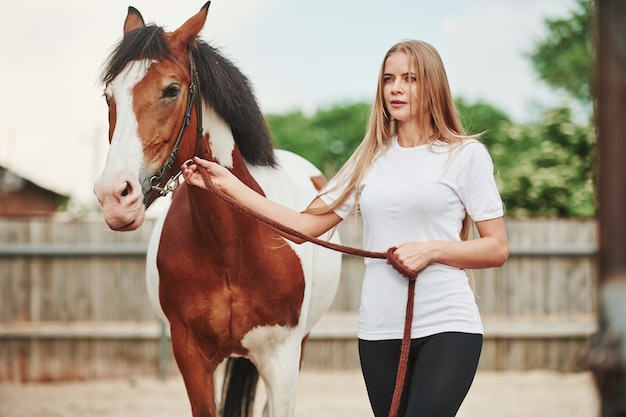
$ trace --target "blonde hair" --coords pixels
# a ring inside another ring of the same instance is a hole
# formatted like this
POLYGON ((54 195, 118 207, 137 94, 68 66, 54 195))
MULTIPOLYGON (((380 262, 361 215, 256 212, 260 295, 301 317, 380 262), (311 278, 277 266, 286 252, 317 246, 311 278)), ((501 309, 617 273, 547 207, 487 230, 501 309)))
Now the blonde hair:
MULTIPOLYGON (((390 55, 396 53, 403 53, 408 56, 410 64, 409 71, 415 74, 418 91, 418 103, 421 108, 417 109, 417 114, 426 115, 422 120, 418 120, 424 132, 432 132, 427 139, 429 146, 436 142, 447 144, 452 147, 462 145, 465 140, 476 138, 480 135, 467 135, 462 125, 450 91, 447 75, 440 55, 432 45, 418 40, 404 40, 391 47, 387 52, 380 67, 377 89, 365 136, 359 146, 333 179, 333 190, 342 190, 341 195, 329 206, 319 210, 310 210, 310 212, 329 212, 338 208, 352 195, 358 196, 358 187, 376 159, 390 147, 392 137, 396 134, 396 123, 390 116, 385 104, 383 92, 385 64, 390 55)), ((473 223, 467 215, 463 221, 460 238, 467 241, 473 223)))

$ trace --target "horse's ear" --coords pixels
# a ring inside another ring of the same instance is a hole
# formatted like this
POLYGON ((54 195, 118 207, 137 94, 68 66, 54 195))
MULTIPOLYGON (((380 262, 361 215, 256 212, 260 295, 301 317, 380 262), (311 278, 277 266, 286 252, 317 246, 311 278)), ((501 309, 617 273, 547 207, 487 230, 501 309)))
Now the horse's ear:
POLYGON ((145 23, 143 18, 140 12, 135 8, 129 5, 127 16, 124 23, 124 36, 128 35, 131 32, 137 29, 145 27, 145 23))
POLYGON ((185 23, 174 32, 172 34, 172 38, 188 47, 193 46, 200 32, 204 26, 208 14, 208 10, 211 2, 209 0, 197 14, 188 19, 185 23))

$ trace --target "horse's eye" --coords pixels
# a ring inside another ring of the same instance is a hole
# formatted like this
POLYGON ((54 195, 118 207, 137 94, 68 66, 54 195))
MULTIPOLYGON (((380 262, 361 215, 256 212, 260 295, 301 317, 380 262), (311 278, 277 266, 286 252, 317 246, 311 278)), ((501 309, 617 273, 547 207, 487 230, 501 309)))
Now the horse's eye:
POLYGON ((163 94, 163 98, 175 98, 179 95, 180 91, 180 89, 178 85, 171 85, 164 89, 163 94))

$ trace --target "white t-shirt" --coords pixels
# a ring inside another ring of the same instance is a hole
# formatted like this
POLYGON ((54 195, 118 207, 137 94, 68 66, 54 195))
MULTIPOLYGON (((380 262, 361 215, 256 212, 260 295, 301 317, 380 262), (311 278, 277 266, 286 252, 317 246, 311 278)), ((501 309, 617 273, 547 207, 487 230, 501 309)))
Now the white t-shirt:
MULTIPOLYGON (((364 249, 383 252, 404 242, 436 240, 460 241, 459 235, 466 212, 477 222, 503 216, 503 206, 494 178, 492 161, 485 147, 476 140, 466 141, 462 147, 450 148, 442 143, 402 149, 394 136, 390 148, 377 159, 359 187, 359 203, 364 226, 364 249)), ((483 334, 483 329, 477 306, 465 270, 433 262, 419 273, 416 283, 412 339, 449 331, 483 334)), ((365 340, 401 339, 403 335, 408 281, 383 260, 367 258, 360 305, 358 337, 365 340)), ((335 211, 342 219, 354 212, 354 196, 335 211)), ((338 190, 320 196, 328 205, 339 196, 338 190)))

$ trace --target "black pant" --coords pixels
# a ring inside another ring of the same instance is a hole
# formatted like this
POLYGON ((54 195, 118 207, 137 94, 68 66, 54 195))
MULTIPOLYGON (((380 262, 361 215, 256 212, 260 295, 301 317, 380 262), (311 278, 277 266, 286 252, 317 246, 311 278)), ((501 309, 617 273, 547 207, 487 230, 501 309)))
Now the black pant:
MULTIPOLYGON (((477 368, 482 346, 482 335, 452 332, 447 332, 412 340, 403 397, 398 415, 400 417, 454 417, 471 386, 477 368)), ((362 371, 373 411, 376 417, 387 417, 391 405, 400 356, 401 340, 366 341, 359 339, 359 351, 362 371)))

